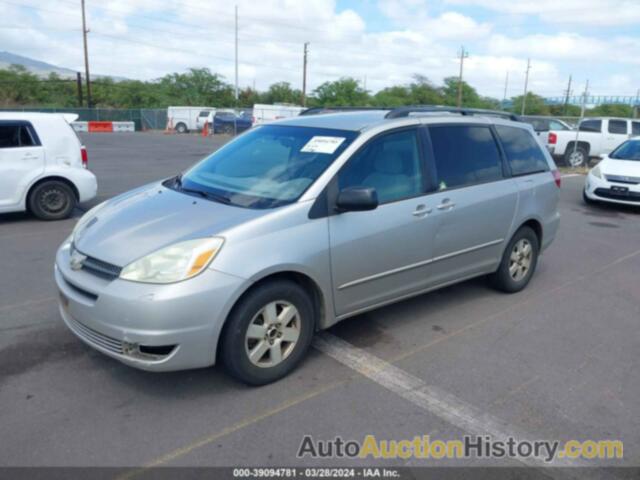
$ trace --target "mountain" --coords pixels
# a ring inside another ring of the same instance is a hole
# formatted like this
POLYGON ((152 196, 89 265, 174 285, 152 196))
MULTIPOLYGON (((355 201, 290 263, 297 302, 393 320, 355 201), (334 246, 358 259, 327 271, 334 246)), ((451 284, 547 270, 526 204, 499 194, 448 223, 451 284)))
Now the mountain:
MULTIPOLYGON (((64 78, 76 78, 76 71, 68 68, 58 66, 23 56, 4 51, 0 51, 0 69, 5 69, 12 65, 22 65, 29 71, 41 77, 46 77, 51 73, 55 73, 64 78)), ((114 81, 125 80, 125 78, 105 75, 91 74, 91 78, 102 78, 111 77, 114 81)), ((84 71, 82 71, 83 76, 84 78, 84 71)))
POLYGON ((0 69, 5 69, 14 64, 21 65, 25 67, 29 71, 39 76, 45 77, 54 72, 62 77, 76 77, 76 71, 66 68, 60 67, 44 62, 8 52, 0 51, 0 69))

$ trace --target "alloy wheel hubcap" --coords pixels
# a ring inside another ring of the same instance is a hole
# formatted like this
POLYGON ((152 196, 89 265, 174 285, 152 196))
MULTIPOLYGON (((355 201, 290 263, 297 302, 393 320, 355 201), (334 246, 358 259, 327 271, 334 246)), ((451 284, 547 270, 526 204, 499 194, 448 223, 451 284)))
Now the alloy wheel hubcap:
POLYGON ((273 367, 281 363, 292 353, 299 339, 301 322, 299 312, 294 305, 287 301, 279 300, 267 304, 254 316, 248 327, 245 338, 245 351, 251 363, 256 366, 263 368, 273 367))
POLYGON ((569 158, 569 163, 570 161, 571 166, 577 166, 581 165, 584 161, 584 157, 582 153, 577 151, 571 154, 569 158))
POLYGON ((530 269, 533 255, 533 251, 531 243, 526 239, 520 239, 514 246, 510 257, 509 268, 509 272, 513 280, 520 281, 526 276, 530 269))

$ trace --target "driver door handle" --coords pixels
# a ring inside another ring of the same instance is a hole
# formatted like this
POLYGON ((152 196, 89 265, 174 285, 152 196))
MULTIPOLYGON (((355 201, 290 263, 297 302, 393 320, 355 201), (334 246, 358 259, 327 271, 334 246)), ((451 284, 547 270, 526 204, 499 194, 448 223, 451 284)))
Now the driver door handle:
POLYGON ((438 210, 449 210, 455 207, 455 203, 450 202, 450 200, 448 199, 444 199, 441 204, 440 203, 437 207, 438 210))
POLYGON ((433 211, 431 208, 427 208, 425 204, 419 204, 413 212, 412 215, 416 217, 423 217, 429 214, 433 211))

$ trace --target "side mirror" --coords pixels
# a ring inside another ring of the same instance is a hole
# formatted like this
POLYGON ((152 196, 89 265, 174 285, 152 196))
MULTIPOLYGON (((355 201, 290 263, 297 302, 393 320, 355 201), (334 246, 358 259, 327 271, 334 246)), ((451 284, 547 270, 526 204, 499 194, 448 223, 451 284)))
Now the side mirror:
POLYGON ((376 209, 379 203, 377 193, 374 188, 356 187, 348 187, 339 192, 336 203, 336 209, 341 212, 352 211, 367 211, 376 209))

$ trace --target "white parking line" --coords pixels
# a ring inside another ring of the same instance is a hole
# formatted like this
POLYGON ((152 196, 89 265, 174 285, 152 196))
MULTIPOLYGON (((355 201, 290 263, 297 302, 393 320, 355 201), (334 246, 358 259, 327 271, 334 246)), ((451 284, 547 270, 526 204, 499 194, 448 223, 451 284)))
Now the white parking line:
POLYGON ((560 178, 564 178, 579 177, 584 176, 584 174, 565 174, 560 176, 562 177, 560 178))
MULTIPOLYGON (((496 441, 507 441, 510 437, 516 440, 532 440, 536 437, 513 426, 487 413, 482 411, 438 387, 427 385, 424 381, 381 359, 352 345, 345 341, 327 332, 320 332, 314 338, 314 347, 346 366, 356 371, 422 409, 473 435, 489 435, 496 441)), ((517 460, 529 467, 543 468, 552 466, 562 467, 594 466, 578 460, 556 459, 547 463, 543 459, 531 457, 517 460)), ((576 478, 587 478, 591 473, 582 469, 570 470, 554 470, 544 470, 545 475, 564 478, 568 476, 576 478)), ((599 478, 603 478, 603 472, 592 472, 599 478)))

